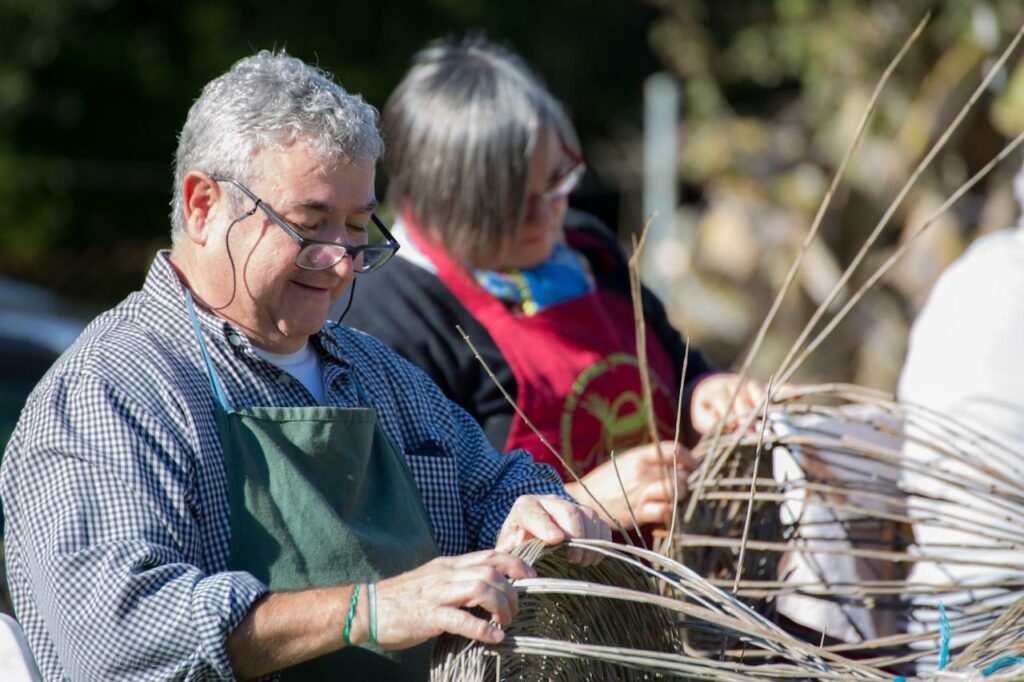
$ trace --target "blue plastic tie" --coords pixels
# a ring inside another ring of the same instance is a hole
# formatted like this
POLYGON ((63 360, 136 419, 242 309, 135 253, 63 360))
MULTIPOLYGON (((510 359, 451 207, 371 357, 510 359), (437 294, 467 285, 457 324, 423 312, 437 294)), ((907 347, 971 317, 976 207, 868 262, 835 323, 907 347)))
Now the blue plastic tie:
POLYGON ((1005 656, 1000 658, 982 670, 982 675, 987 677, 996 672, 1015 664, 1024 664, 1024 656, 1005 656))
MULTIPOLYGON (((939 619, 940 647, 939 658, 937 670, 941 671, 948 665, 951 634, 951 629, 947 612, 943 604, 940 600, 938 603, 939 619)), ((901 676, 893 678, 893 682, 906 682, 906 678, 901 676)), ((1002 661, 1001 659, 993 664, 993 666, 1002 661)), ((1005 662, 1002 667, 1011 664, 1005 662)))
POLYGON ((947 613, 943 603, 939 600, 938 604, 940 632, 940 650, 937 670, 942 671, 946 666, 949 659, 949 654, 951 634, 951 629, 947 613))

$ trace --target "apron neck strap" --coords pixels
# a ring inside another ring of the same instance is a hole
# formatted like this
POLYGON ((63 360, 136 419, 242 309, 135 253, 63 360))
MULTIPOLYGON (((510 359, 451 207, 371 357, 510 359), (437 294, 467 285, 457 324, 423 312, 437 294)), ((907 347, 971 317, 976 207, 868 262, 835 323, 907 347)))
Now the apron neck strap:
POLYGON ((350 367, 350 374, 354 383, 354 387, 357 393, 360 404, 364 407, 373 407, 369 399, 354 367, 350 367))
POLYGON ((222 409, 226 412, 231 412, 231 406, 208 353, 197 316, 194 309, 193 298, 189 289, 184 287, 183 297, 192 322, 193 330, 198 343, 199 349, 206 366, 210 382, 215 396, 222 409))

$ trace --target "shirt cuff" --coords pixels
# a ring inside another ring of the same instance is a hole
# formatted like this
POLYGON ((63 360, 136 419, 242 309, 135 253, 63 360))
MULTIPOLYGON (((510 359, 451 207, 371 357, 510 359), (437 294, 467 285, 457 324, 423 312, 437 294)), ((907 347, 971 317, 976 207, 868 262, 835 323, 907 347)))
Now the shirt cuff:
POLYGON ((268 587, 249 573, 243 572, 223 572, 203 579, 196 585, 192 602, 192 619, 202 651, 202 655, 221 679, 234 680, 233 669, 227 656, 226 645, 227 638, 251 609, 256 600, 269 592, 268 587))

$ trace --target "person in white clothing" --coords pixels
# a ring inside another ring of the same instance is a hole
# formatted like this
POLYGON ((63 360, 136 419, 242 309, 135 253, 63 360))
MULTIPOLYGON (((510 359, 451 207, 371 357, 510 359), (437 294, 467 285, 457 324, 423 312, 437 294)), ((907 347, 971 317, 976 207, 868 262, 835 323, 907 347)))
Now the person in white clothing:
MULTIPOLYGON (((909 406, 923 406, 939 419, 953 419, 971 432, 942 433, 928 426, 929 417, 907 421, 903 478, 915 527, 917 551, 928 558, 913 565, 909 579, 911 586, 923 584, 932 588, 914 598, 910 632, 939 632, 939 607, 945 608, 952 631, 953 650, 989 625, 1004 605, 1020 597, 1020 588, 1007 585, 1007 581, 1024 579, 1024 550, 1020 550, 1019 529, 1024 523, 1024 507, 1017 502, 1024 497, 1024 241, 1024 217, 1017 226, 981 237, 939 277, 911 332, 907 357, 899 382, 898 397, 909 406), (943 443, 945 452, 926 443, 943 443)), ((1024 207, 1024 169, 1014 181, 1018 200, 1024 207)))

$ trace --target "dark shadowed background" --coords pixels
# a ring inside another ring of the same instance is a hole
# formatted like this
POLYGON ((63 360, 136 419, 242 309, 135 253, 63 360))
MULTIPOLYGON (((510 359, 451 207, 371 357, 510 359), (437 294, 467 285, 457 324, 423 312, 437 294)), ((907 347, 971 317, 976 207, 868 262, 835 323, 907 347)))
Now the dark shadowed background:
MULTIPOLYGON (((668 239, 645 267, 671 309, 672 318, 719 364, 732 364, 752 338, 820 202, 878 77, 918 20, 931 8, 932 21, 891 81, 823 226, 823 232, 754 370, 765 378, 901 187, 1024 20, 1024 5, 1017 0, 826 0, 647 0, 460 0, 347 2, 215 2, 208 0, 0 0, 0 276, 55 291, 74 317, 88 317, 138 287, 155 250, 167 245, 172 153, 187 110, 203 84, 258 48, 282 48, 335 74, 341 83, 380 108, 415 51, 434 37, 479 31, 520 51, 572 111, 591 169, 573 203, 601 215, 626 242, 641 227, 643 81, 655 71, 669 71, 681 87, 677 157, 679 204, 668 239)), ((901 266, 888 275, 798 376, 803 379, 851 380, 891 389, 902 360, 907 327, 937 273, 977 235, 1017 220, 1008 180, 1021 160, 1016 155, 956 205, 901 266)), ((1024 68, 1016 54, 898 208, 851 290, 934 208, 1024 127, 1024 68)), ((8 330, 41 322, 0 320, 8 330)))

